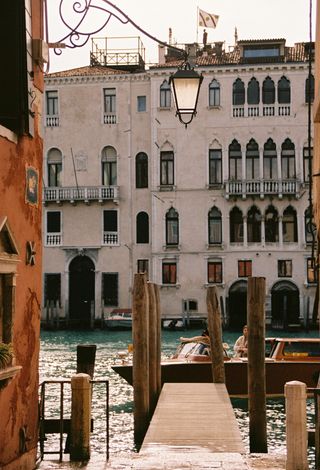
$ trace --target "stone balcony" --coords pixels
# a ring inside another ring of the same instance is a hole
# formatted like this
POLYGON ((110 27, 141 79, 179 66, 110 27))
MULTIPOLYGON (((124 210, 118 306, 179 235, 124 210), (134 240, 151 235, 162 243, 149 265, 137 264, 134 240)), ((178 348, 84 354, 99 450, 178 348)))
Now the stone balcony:
POLYGON ((90 202, 98 202, 102 204, 105 201, 112 201, 118 204, 119 198, 119 186, 80 186, 78 187, 45 187, 43 193, 43 201, 45 205, 53 202, 60 204, 64 202, 68 202, 74 204, 77 202, 83 202, 86 204, 90 204, 90 202))
POLYGON ((272 195, 276 196, 280 199, 285 196, 293 196, 298 198, 300 193, 301 181, 294 179, 288 180, 228 180, 225 184, 225 195, 226 199, 233 197, 241 197, 244 199, 249 196, 258 196, 262 199, 266 196, 272 195))
POLYGON ((289 104, 287 105, 276 104, 272 105, 265 105, 261 104, 259 105, 240 105, 232 107, 232 117, 240 118, 251 117, 266 117, 271 116, 269 117, 282 116, 291 116, 291 108, 289 104))

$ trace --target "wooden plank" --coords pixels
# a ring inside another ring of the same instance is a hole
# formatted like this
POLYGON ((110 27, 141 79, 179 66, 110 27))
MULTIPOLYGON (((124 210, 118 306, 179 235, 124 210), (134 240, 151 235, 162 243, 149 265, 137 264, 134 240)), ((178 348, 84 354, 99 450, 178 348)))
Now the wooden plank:
POLYGON ((203 383, 165 383, 161 392, 155 412, 142 445, 141 452, 156 448, 160 449, 165 446, 187 446, 191 453, 192 449, 199 451, 199 447, 203 447, 213 452, 221 452, 226 453, 231 452, 244 453, 244 448, 239 429, 225 384, 203 383))

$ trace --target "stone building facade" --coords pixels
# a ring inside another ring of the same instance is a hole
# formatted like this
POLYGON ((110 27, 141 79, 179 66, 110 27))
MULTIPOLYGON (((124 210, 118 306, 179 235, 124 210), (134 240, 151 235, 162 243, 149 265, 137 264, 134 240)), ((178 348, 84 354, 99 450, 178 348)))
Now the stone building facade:
MULTIPOLYGON (((220 42, 204 47, 192 45, 190 52, 204 78, 200 92, 197 115, 186 130, 176 118, 168 79, 180 62, 164 48, 159 48, 159 64, 147 70, 124 70, 92 61, 90 66, 51 74, 44 79, 46 88, 44 170, 44 306, 57 305, 59 317, 68 322, 91 324, 106 317, 114 308, 130 308, 133 274, 139 271, 147 271, 150 280, 160 285, 162 317, 201 317, 206 315, 206 286, 215 284, 218 288, 225 327, 238 328, 245 324, 247 279, 249 275, 266 277, 267 293, 266 308, 267 323, 279 328, 304 323, 312 312, 316 280, 310 267, 312 248, 308 210, 309 160, 313 156, 307 140, 307 88, 308 70, 306 45, 300 42, 288 48, 284 39, 240 41, 227 53, 220 42)), ((49 318, 53 310, 43 308, 43 319, 49 318)))

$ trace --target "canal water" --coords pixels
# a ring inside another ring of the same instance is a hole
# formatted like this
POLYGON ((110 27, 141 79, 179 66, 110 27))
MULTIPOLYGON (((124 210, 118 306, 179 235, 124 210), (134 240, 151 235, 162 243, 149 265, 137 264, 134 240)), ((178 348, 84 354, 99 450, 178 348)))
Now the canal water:
MULTIPOLYGON (((76 349, 79 344, 95 344, 97 348, 94 380, 109 380, 110 394, 110 451, 111 455, 119 454, 124 455, 134 452, 133 431, 133 398, 132 387, 110 368, 118 361, 117 356, 118 351, 125 350, 132 341, 130 331, 95 330, 97 331, 42 331, 41 336, 40 373, 40 381, 56 379, 69 379, 76 371, 76 349)), ((267 404, 268 436, 268 451, 275 453, 285 453, 285 414, 284 399, 268 400, 267 404)), ((92 454, 98 454, 104 453, 106 448, 105 419, 105 387, 97 384, 94 388, 92 401, 93 407, 94 429, 91 440, 92 454)), ((180 336, 194 335, 201 333, 195 329, 187 332, 167 331, 162 331, 162 357, 169 357, 175 350, 180 336)), ((249 449, 248 428, 249 430, 247 400, 234 400, 233 405, 245 444, 249 449)), ((59 389, 57 385, 47 386, 46 401, 46 417, 59 417, 59 389)), ((228 343, 231 349, 240 333, 223 332, 223 341, 228 343)), ((45 444, 45 450, 53 450, 59 447, 58 437, 51 436, 45 444)), ((70 417, 70 386, 66 390, 66 403, 64 413, 65 418, 70 417)), ((308 420, 311 425, 313 419, 313 403, 311 399, 308 403, 308 420)), ((282 336, 306 336, 302 333, 283 333, 282 336)), ((279 336, 279 332, 268 332, 269 336, 279 336)), ((310 332, 309 336, 318 336, 318 332, 310 332)), ((310 460, 313 460, 313 451, 310 451, 310 460)))

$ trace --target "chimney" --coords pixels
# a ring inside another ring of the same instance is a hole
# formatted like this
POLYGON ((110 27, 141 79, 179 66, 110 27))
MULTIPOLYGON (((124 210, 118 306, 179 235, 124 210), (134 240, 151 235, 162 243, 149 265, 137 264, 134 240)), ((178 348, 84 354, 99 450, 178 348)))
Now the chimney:
POLYGON ((172 29, 170 26, 169 31, 169 45, 172 45, 172 29))
POLYGON ((160 45, 159 43, 158 48, 158 59, 159 65, 165 64, 166 62, 165 56, 166 54, 166 47, 164 45, 160 45))
POLYGON ((216 42, 214 43, 215 45, 215 52, 217 57, 221 57, 223 50, 222 51, 223 46, 223 42, 216 42))

